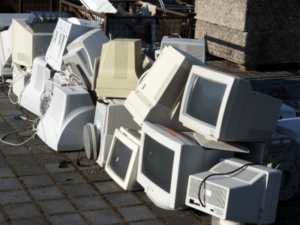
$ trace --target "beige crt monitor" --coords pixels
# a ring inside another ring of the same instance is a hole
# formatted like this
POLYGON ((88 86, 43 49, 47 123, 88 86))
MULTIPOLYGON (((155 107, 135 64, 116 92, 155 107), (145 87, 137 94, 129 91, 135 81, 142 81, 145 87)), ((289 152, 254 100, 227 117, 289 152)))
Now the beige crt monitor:
POLYGON ((124 105, 133 117, 134 121, 140 125, 145 121, 159 124, 166 126, 179 132, 184 131, 189 131, 189 129, 183 126, 181 122, 178 121, 181 97, 180 97, 183 91, 191 69, 193 65, 200 65, 205 66, 202 62, 187 53, 184 52, 171 46, 169 46, 164 48, 164 49, 147 74, 141 78, 137 89, 132 91, 126 100, 124 105))
POLYGON ((138 81, 143 72, 142 64, 142 60, 141 39, 116 39, 102 45, 103 47, 101 55, 101 59, 96 86, 96 90, 98 97, 125 98, 128 96, 131 91, 137 88, 138 81))
POLYGON ((12 55, 13 59, 13 62, 27 67, 31 67, 33 63, 34 57, 41 56, 45 55, 51 41, 54 28, 50 25, 47 29, 47 25, 34 30, 26 24, 26 19, 13 19, 12 26, 13 24, 13 51, 12 55))

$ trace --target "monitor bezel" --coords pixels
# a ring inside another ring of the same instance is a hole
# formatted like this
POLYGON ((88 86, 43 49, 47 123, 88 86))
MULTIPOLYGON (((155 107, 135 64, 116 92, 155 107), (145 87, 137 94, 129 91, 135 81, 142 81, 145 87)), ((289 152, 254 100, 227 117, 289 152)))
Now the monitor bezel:
POLYGON ((110 148, 106 163, 105 169, 107 172, 113 179, 119 185, 125 190, 127 190, 131 185, 129 184, 136 180, 135 179, 134 175, 132 172, 136 163, 136 161, 138 158, 139 149, 139 145, 132 140, 118 129, 116 129, 114 135, 110 148), (110 165, 112 153, 117 139, 120 141, 130 149, 132 150, 132 153, 128 167, 125 178, 124 180, 119 177, 113 170, 113 169, 110 165))
POLYGON ((181 155, 181 151, 184 143, 176 137, 171 135, 169 132, 165 131, 154 124, 147 122, 143 122, 142 129, 142 133, 140 145, 139 157, 137 177, 137 180, 140 185, 144 187, 146 193, 153 197, 156 201, 163 203, 169 203, 164 205, 168 208, 176 208, 176 203, 178 199, 176 197, 178 185, 178 180, 180 165, 181 155), (172 173, 170 194, 167 192, 153 182, 145 176, 142 172, 142 161, 145 138, 146 134, 147 135, 174 152, 174 157, 172 173))
POLYGON ((208 136, 217 139, 220 137, 222 126, 224 123, 223 119, 225 114, 227 104, 232 89, 234 85, 235 77, 229 75, 224 73, 207 68, 199 66, 194 65, 191 70, 187 82, 183 96, 182 101, 181 109, 180 110, 179 121, 183 123, 183 125, 195 131, 208 137, 208 136), (217 121, 216 126, 206 123, 195 118, 191 116, 187 113, 187 109, 190 97, 190 94, 193 87, 197 78, 199 77, 218 83, 226 85, 226 87, 223 98, 220 108, 217 121))

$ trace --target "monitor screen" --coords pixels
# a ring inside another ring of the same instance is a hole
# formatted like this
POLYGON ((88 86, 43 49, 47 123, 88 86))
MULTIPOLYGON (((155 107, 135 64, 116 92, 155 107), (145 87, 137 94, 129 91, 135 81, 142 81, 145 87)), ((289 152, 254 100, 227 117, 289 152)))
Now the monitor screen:
POLYGON ((145 135, 145 139, 144 144, 142 160, 142 173, 150 180, 165 191, 170 193, 172 176, 173 166, 174 155, 174 151, 162 145, 147 135, 145 135))
POLYGON ((110 161, 110 167, 113 172, 120 178, 123 180, 125 180, 126 175, 130 161, 132 153, 132 150, 129 148, 123 143, 119 140, 117 138, 113 149, 112 154, 110 161))
POLYGON ((194 83, 191 91, 187 108, 187 114, 203 122, 207 123, 211 125, 216 126, 221 105, 223 98, 227 85, 223 84, 203 78, 197 77, 194 83))

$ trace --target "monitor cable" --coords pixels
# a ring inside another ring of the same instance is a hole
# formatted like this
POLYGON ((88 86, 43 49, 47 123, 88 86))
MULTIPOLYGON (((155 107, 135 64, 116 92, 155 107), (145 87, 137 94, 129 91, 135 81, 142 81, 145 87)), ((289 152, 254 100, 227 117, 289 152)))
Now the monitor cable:
MULTIPOLYGON (((209 178, 213 176, 220 175, 228 175, 238 171, 248 166, 255 165, 263 165, 259 163, 247 163, 249 164, 244 164, 244 165, 230 172, 224 173, 219 173, 211 174, 205 177, 200 184, 198 194, 198 198, 201 205, 201 206, 205 208, 207 206, 202 202, 200 194, 201 192, 201 188, 205 181, 209 178)), ((205 196, 205 191, 204 194, 205 196)))
POLYGON ((39 116, 37 119, 33 120, 28 119, 25 117, 17 115, 14 115, 13 117, 15 120, 20 119, 27 121, 32 122, 32 125, 26 128, 21 130, 17 130, 3 135, 1 136, 0 141, 5 144, 7 144, 13 146, 20 146, 24 144, 35 137, 37 135, 37 131, 36 124, 40 118, 39 116), (23 142, 18 144, 11 143, 3 140, 5 138, 10 135, 15 134, 15 133, 30 130, 28 129, 33 129, 31 130, 36 131, 33 135, 23 142))

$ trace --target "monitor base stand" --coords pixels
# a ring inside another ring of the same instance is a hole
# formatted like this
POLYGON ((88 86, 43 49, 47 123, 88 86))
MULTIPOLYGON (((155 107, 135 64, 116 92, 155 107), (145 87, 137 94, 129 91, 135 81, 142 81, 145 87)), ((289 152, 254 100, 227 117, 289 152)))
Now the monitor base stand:
POLYGON ((194 135, 194 136, 197 141, 202 147, 207 148, 219 150, 236 152, 243 153, 249 153, 250 151, 248 147, 244 144, 239 143, 235 142, 225 142, 217 141, 210 139, 209 139, 203 135, 200 134, 195 132, 194 135))
POLYGON ((151 195, 150 193, 146 192, 146 194, 151 201, 157 206, 160 208, 167 210, 178 211, 183 210, 185 210, 189 207, 186 207, 182 208, 182 207, 174 209, 165 204, 152 196, 151 195))

